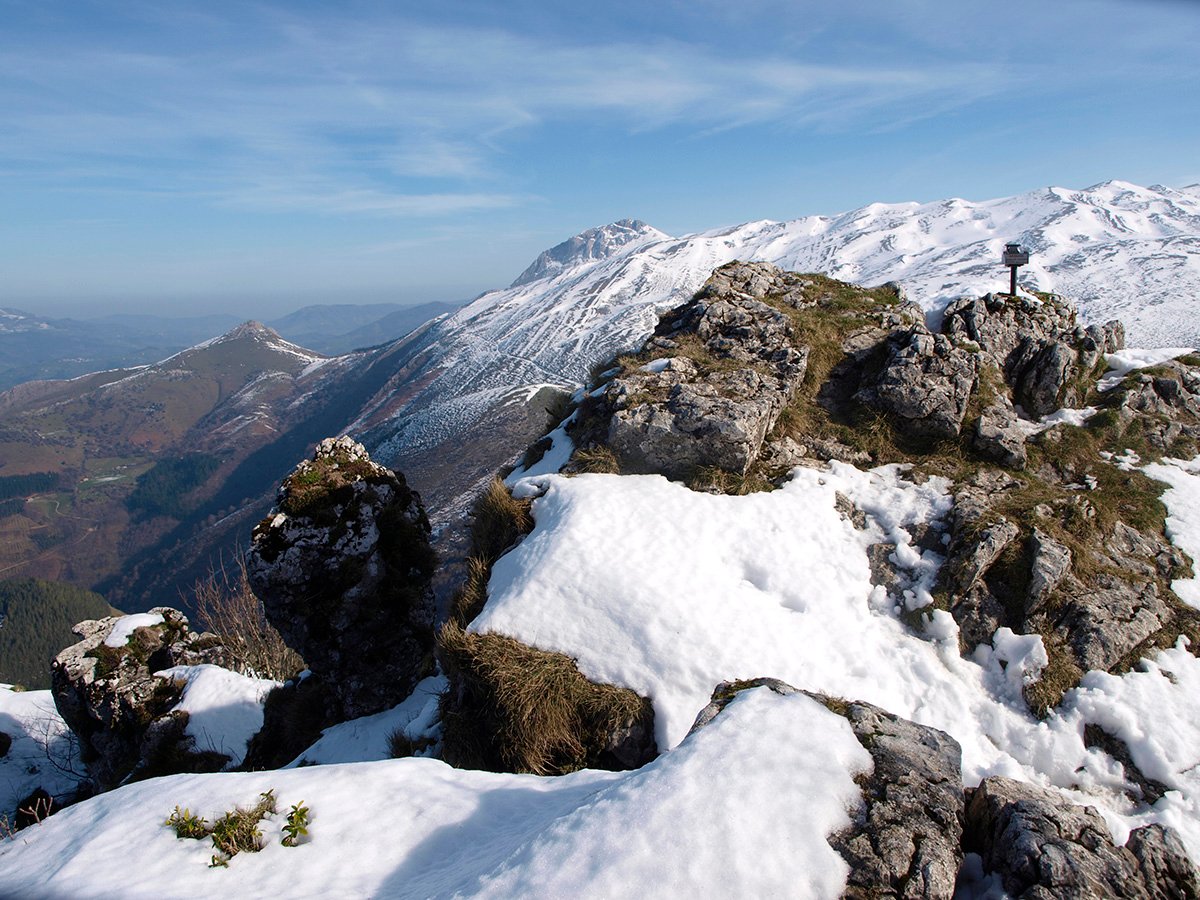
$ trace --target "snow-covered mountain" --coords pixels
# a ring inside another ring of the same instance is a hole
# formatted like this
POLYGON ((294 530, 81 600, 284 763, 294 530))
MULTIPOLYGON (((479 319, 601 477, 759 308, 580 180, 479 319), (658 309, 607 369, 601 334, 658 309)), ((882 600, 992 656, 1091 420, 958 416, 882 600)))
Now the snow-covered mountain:
POLYGON ((1007 289, 1007 270, 999 262, 1004 243, 1018 241, 1031 250, 1031 263, 1021 271, 1021 285, 1069 296, 1089 323, 1122 318, 1132 346, 1181 346, 1200 343, 1200 317, 1193 315, 1200 298, 1200 188, 1140 187, 1115 180, 1081 190, 1050 187, 1007 198, 978 202, 954 199, 925 203, 874 204, 835 216, 811 216, 787 222, 760 221, 673 238, 631 219, 588 231, 542 254, 509 288, 490 292, 396 346, 405 361, 400 372, 360 416, 354 428, 385 461, 403 466, 415 456, 460 440, 478 422, 529 395, 534 385, 581 383, 593 365, 619 351, 639 346, 652 329, 659 312, 685 301, 716 267, 734 259, 768 261, 793 271, 815 271, 865 285, 899 280, 911 298, 931 312, 958 298, 1007 289))
POLYGON ((669 238, 665 234, 639 220, 623 219, 609 225, 589 229, 543 252, 509 287, 515 287, 534 282, 585 263, 603 260, 612 256, 622 248, 634 244, 644 244, 651 240, 669 238))

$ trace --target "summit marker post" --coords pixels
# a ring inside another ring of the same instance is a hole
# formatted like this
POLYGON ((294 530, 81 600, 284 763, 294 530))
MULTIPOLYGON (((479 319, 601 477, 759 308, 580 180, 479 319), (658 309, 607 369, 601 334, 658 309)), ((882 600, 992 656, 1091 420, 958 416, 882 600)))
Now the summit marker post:
POLYGON ((1010 296, 1016 297, 1017 281, 1017 271, 1020 266, 1028 264, 1029 260, 1029 252, 1025 250, 1017 243, 1007 243, 1002 256, 1002 263, 1010 268, 1010 296))

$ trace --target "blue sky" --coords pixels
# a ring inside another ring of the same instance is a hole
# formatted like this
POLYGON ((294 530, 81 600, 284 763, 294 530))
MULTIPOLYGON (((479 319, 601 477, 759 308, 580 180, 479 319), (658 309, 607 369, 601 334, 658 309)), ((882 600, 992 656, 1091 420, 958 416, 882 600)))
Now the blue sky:
POLYGON ((749 220, 841 212, 870 202, 997 197, 1049 185, 1081 187, 1112 178, 1177 186, 1200 181, 1200 1, 1151 0, 984 3, 934 0, 603 2, 278 3, 0 0, 0 304, 50 315, 99 315, 116 309, 185 314, 220 310, 266 318, 308 303, 455 300, 510 282, 539 251, 589 226, 636 216, 674 235, 749 220))

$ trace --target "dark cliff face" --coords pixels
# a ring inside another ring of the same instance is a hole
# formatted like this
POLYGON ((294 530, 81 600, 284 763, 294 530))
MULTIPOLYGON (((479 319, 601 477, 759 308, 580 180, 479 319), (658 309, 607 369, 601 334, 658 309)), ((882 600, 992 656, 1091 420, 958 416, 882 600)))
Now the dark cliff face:
POLYGON ((436 562, 429 541, 429 525, 420 499, 399 474, 372 462, 362 447, 348 438, 322 440, 312 460, 302 462, 280 487, 277 510, 256 527, 247 562, 250 581, 269 618, 288 644, 303 656, 313 674, 332 692, 338 721, 386 710, 404 698, 430 667, 433 638, 433 601, 430 583, 436 562))

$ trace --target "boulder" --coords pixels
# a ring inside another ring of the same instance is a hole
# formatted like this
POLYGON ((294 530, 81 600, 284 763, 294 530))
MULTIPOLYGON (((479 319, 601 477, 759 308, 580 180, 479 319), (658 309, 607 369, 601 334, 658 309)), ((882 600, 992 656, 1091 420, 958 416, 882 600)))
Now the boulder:
POLYGON ((1051 791, 999 776, 985 779, 971 794, 966 810, 964 849, 980 854, 986 869, 1001 876, 1005 890, 1016 898, 1087 898, 1116 896, 1132 898, 1200 898, 1200 879, 1175 832, 1156 824, 1134 830, 1124 847, 1116 846, 1102 817, 1093 808, 1080 806, 1051 791))
POLYGON ((1030 582, 1027 590, 1025 604, 1025 616, 1029 616, 1041 612, 1050 596, 1070 572, 1072 563, 1072 555, 1070 549, 1035 527, 1030 538, 1032 560, 1030 582))
MULTIPOLYGON (((872 773, 858 779, 863 791, 863 805, 855 812, 852 826, 829 837, 829 843, 849 864, 845 898, 951 898, 963 858, 960 843, 964 805, 961 777, 961 748, 948 734, 889 714, 870 704, 837 700, 813 693, 803 692, 845 718, 874 763, 872 773)), ((692 731, 708 725, 741 690, 762 686, 781 694, 798 693, 797 689, 773 678, 719 684, 710 703, 699 715, 692 731)))
POLYGON ((436 562, 429 541, 430 527, 419 496, 406 485, 403 475, 372 462, 363 447, 347 437, 321 440, 312 459, 302 462, 280 487, 276 510, 255 528, 247 562, 248 577, 270 620, 287 644, 301 654, 313 674, 327 685, 335 700, 330 715, 339 721, 379 712, 401 702, 428 671, 432 659, 434 602, 430 584, 436 562))
POLYGON ((1064 588, 1066 602, 1057 623, 1066 633, 1079 664, 1085 671, 1090 669, 1111 670, 1144 641, 1168 625, 1174 617, 1173 610, 1160 593, 1155 581, 1128 580, 1103 571, 1085 585, 1073 579, 1064 588))
POLYGON ((890 415, 899 430, 911 438, 927 443, 958 438, 979 368, 977 355, 956 345, 943 335, 933 335, 922 325, 895 332, 888 338, 886 359, 877 377, 860 388, 857 395, 859 401, 890 415))
POLYGON ((185 733, 187 713, 173 710, 182 695, 182 684, 153 674, 173 666, 228 663, 227 652, 214 635, 191 633, 186 616, 177 610, 160 606, 150 611, 143 626, 127 631, 131 618, 112 617, 79 623, 73 630, 82 640, 58 653, 52 664, 52 694, 60 715, 79 740, 81 757, 95 788, 104 792, 128 780, 178 772, 219 771, 232 761, 229 756, 209 750, 199 750, 185 733))
POLYGON ((1020 470, 1027 466, 1028 454, 1026 446, 1027 434, 1007 394, 1001 394, 981 414, 977 421, 972 441, 973 448, 984 458, 998 463, 1009 468, 1020 470))

